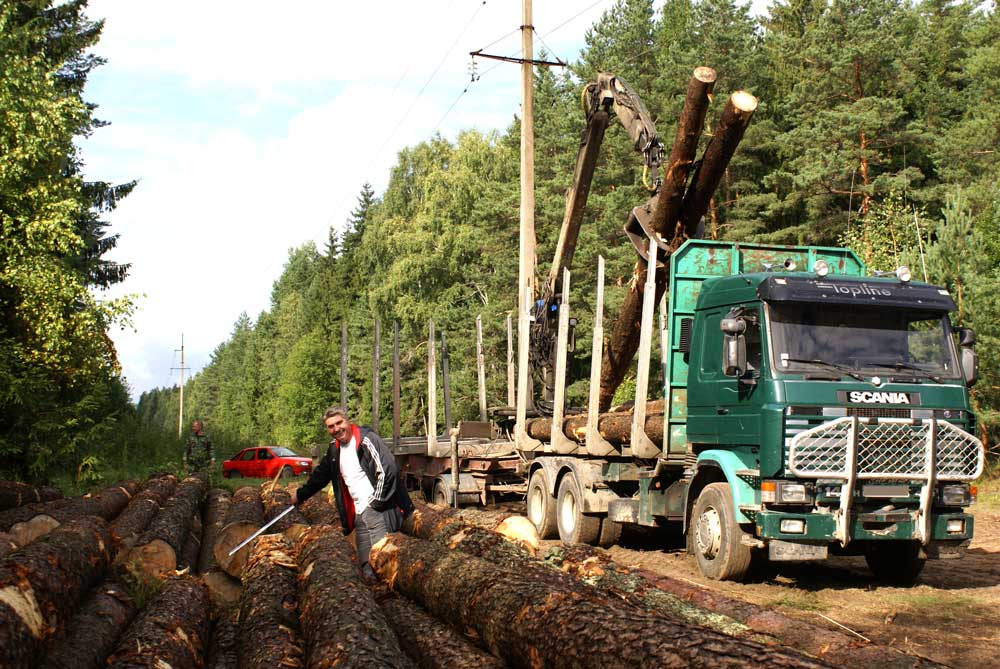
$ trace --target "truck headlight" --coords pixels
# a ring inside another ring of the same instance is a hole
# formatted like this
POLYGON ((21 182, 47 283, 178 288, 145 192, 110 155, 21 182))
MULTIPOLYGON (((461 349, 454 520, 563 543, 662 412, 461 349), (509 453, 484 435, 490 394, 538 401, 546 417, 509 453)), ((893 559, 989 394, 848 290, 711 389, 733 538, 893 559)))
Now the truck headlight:
POLYGON ((943 505, 950 506, 965 506, 971 503, 972 499, 969 484, 949 484, 941 486, 940 500, 943 505))
POLYGON ((965 520, 960 518, 956 518, 954 519, 948 519, 946 523, 946 532, 950 534, 960 534, 965 532, 965 520))
POLYGON ((812 502, 814 497, 812 486, 808 484, 788 481, 774 480, 761 482, 761 502, 776 504, 807 504, 812 502))
POLYGON ((787 534, 805 534, 806 522, 802 519, 783 519, 780 523, 780 532, 787 534))

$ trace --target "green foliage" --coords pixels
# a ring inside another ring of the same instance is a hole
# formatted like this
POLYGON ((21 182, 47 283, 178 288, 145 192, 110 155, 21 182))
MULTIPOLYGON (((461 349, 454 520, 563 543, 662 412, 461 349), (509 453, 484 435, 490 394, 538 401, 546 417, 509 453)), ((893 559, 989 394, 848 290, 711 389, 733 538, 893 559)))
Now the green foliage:
MULTIPOLYGON (((1000 47, 1000 21, 994 7, 942 0, 784 0, 772 4, 767 20, 752 19, 746 4, 727 0, 616 0, 586 34, 586 45, 566 74, 539 68, 535 76, 536 230, 540 278, 545 276, 555 247, 584 120, 579 104, 581 86, 603 70, 620 75, 639 92, 669 147, 693 67, 711 65, 719 75, 702 142, 707 145, 723 103, 740 88, 756 94, 761 104, 709 208, 706 224, 709 236, 740 241, 848 243, 875 269, 890 270, 905 262, 919 280, 925 263, 929 280, 946 285, 960 304, 955 323, 978 328, 983 377, 973 393, 979 412, 995 440, 1000 342, 991 335, 991 320, 1000 308, 994 277, 1000 256, 1000 134, 1000 47)), ((506 405, 506 315, 514 309, 517 272, 520 122, 517 118, 504 133, 463 132, 454 141, 437 136, 400 151, 384 194, 365 184, 345 225, 332 228, 322 252, 309 244, 290 251, 285 270, 275 282, 269 308, 254 319, 242 314, 208 366, 185 387, 185 415, 204 417, 214 440, 234 452, 240 445, 277 443, 302 450, 323 439, 318 418, 325 405, 345 401, 358 423, 372 422, 374 322, 382 323, 379 432, 390 434, 392 323, 399 323, 403 434, 424 433, 428 320, 448 339, 454 419, 477 417, 474 318, 482 314, 489 405, 506 405), (347 394, 341 398, 341 326, 348 332, 347 394)), ((620 232, 630 210, 650 197, 642 183, 642 163, 619 124, 612 120, 597 167, 573 263, 572 311, 579 320, 574 382, 568 389, 570 403, 585 404, 597 257, 607 261, 606 318, 616 314, 634 270, 635 252, 620 232)), ((136 410, 140 424, 168 435, 177 428, 177 388, 144 393, 136 410)), ((633 399, 627 382, 615 402, 633 399)), ((438 425, 444 424, 439 372, 438 425)))

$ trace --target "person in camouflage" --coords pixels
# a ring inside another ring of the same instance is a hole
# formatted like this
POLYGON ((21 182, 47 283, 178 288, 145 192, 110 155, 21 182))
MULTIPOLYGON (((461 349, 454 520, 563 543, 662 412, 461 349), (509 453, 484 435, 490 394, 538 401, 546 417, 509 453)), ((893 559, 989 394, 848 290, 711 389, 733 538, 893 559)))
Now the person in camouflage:
POLYGON ((203 471, 214 465, 215 461, 212 442, 209 436, 204 433, 204 427, 202 421, 196 419, 191 426, 192 435, 187 440, 184 462, 192 471, 203 471))

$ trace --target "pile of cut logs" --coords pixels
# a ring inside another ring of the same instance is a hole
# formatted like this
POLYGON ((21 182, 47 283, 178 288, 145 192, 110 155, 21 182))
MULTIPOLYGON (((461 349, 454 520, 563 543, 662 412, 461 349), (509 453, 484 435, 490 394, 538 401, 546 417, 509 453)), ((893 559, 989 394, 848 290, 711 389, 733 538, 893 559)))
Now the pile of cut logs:
MULTIPOLYGON (((917 667, 934 666, 925 660, 872 644, 862 646, 839 632, 821 628, 657 574, 616 564, 605 551, 583 546, 555 546, 542 555, 533 526, 520 516, 495 512, 444 509, 419 502, 400 533, 390 535, 372 549, 371 561, 380 581, 370 585, 361 578, 350 539, 342 534, 337 513, 324 493, 313 497, 230 557, 231 550, 288 507, 289 490, 268 484, 229 491, 208 488, 206 477, 161 475, 141 483, 123 482, 88 497, 46 500, 40 491, 19 490, 18 505, 0 512, 0 616, 0 667, 170 667, 174 669, 253 667, 604 667, 633 666, 777 667, 868 666, 917 667)), ((0 482, 0 492, 15 487, 0 482)))

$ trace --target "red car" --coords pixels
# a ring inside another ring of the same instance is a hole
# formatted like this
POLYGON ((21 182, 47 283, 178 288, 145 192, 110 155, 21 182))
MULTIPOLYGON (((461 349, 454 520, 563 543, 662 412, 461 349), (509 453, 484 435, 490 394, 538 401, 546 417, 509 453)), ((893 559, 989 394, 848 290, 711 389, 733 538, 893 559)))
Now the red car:
POLYGON ((287 448, 276 446, 264 446, 247 448, 239 452, 236 456, 223 462, 223 476, 227 478, 274 478, 280 470, 282 477, 296 476, 304 473, 312 473, 312 463, 311 459, 299 455, 287 448))

